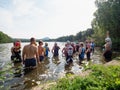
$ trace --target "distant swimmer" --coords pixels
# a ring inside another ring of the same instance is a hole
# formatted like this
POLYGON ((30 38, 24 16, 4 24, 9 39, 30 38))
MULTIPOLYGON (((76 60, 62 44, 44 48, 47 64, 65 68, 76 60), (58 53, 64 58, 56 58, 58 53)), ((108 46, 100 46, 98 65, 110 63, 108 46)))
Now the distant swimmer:
POLYGON ((39 60, 38 49, 36 45, 36 41, 35 38, 31 38, 30 40, 30 44, 24 46, 22 53, 23 64, 24 63, 25 64, 25 68, 31 68, 32 69, 37 67, 37 60, 39 64, 41 62, 39 60))

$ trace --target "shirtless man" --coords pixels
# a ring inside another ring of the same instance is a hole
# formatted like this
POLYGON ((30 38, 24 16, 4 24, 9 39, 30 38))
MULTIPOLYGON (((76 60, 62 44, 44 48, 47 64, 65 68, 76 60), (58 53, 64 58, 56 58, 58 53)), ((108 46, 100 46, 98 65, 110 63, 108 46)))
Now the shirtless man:
POLYGON ((37 59, 38 63, 40 63, 38 53, 38 49, 36 45, 36 41, 35 38, 31 38, 30 40, 30 44, 29 44, 25 46, 24 46, 22 54, 23 63, 24 63, 26 68, 36 68, 37 65, 36 62, 37 59))

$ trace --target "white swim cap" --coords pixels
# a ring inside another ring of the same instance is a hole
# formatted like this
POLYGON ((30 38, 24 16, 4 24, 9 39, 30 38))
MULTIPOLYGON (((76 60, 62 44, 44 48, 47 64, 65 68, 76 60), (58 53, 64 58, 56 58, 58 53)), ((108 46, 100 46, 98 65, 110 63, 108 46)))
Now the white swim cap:
POLYGON ((70 42, 71 41, 67 40, 67 44, 70 44, 70 42))
POLYGON ((108 42, 112 40, 108 37, 104 40, 108 42))

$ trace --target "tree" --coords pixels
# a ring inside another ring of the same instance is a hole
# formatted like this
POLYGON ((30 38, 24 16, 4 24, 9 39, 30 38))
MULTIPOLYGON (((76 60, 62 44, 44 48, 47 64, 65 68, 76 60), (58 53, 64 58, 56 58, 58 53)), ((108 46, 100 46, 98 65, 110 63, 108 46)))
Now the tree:
POLYGON ((97 39, 97 37, 101 39, 103 39, 98 42, 103 42, 104 39, 106 35, 106 32, 109 31, 110 33, 110 37, 111 37, 113 42, 113 46, 116 44, 120 44, 120 40, 118 40, 118 39, 120 35, 120 0, 96 0, 95 5, 96 3, 97 8, 98 8, 94 14, 95 17, 92 22, 92 26, 94 30, 95 34, 94 35, 97 39))
POLYGON ((12 38, 8 36, 8 35, 3 33, 3 32, 0 31, 0 43, 7 43, 12 41, 12 38))

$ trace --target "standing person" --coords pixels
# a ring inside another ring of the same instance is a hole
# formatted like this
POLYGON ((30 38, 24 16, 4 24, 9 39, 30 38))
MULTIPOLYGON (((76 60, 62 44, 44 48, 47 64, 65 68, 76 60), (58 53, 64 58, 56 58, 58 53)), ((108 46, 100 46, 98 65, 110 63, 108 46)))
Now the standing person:
POLYGON ((28 68, 33 69, 37 67, 37 64, 36 60, 37 60, 39 64, 40 63, 38 53, 38 49, 36 45, 36 41, 35 38, 31 38, 30 40, 30 44, 24 46, 22 53, 22 55, 23 63, 24 63, 26 68, 28 68))
POLYGON ((75 48, 75 49, 77 56, 79 52, 79 48, 80 46, 78 42, 77 41, 75 48))
POLYGON ((53 56, 55 57, 59 55, 59 51, 60 47, 58 46, 56 42, 55 43, 52 49, 53 56))
POLYGON ((88 40, 86 40, 86 49, 85 53, 86 51, 87 60, 88 62, 91 58, 90 59, 91 56, 91 48, 90 41, 88 40))
POLYGON ((67 54, 67 45, 66 43, 62 50, 62 56, 65 56, 66 58, 67 54))
POLYGON ((21 42, 20 41, 16 41, 13 43, 13 47, 11 49, 11 54, 12 52, 11 59, 14 63, 21 62, 22 61, 21 56, 21 42))
POLYGON ((79 63, 82 64, 83 59, 84 61, 85 49, 83 43, 80 43, 79 54, 79 63))
POLYGON ((45 54, 44 54, 47 58, 48 56, 48 54, 50 50, 48 46, 48 43, 45 43, 44 50, 45 54))
POLYGON ((73 48, 73 54, 77 53, 76 52, 76 47, 73 41, 71 44, 71 45, 73 48))
POLYGON ((73 62, 73 47, 71 45, 70 41, 67 41, 67 46, 66 51, 67 49, 66 61, 67 63, 72 62, 73 62))
POLYGON ((91 50, 92 54, 94 54, 95 44, 93 40, 91 42, 91 50))
POLYGON ((109 32, 107 30, 107 37, 105 38, 105 42, 106 42, 104 46, 105 48, 103 54, 104 57, 106 62, 113 60, 112 59, 112 49, 111 51, 112 47, 112 42, 110 37, 109 36, 109 32))
POLYGON ((38 53, 40 61, 40 62, 44 60, 44 48, 42 47, 43 43, 42 39, 41 41, 40 39, 38 49, 38 53))

